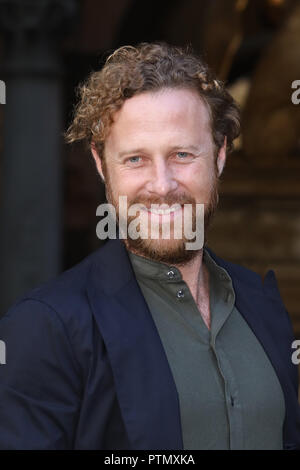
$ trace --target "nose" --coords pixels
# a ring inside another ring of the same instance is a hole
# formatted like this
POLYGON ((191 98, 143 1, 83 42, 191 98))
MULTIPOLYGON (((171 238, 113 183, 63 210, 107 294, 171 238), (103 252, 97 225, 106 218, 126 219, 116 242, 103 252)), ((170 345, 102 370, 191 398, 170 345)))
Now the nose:
POLYGON ((173 173, 167 162, 162 158, 154 162, 153 163, 152 168, 151 175, 144 188, 150 193, 155 194, 161 196, 165 196, 169 193, 177 189, 178 184, 174 177, 173 173))

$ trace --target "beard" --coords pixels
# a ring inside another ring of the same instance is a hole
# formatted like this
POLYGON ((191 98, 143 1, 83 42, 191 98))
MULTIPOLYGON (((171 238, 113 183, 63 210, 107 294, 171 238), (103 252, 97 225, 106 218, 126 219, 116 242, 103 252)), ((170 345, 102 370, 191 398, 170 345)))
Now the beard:
MULTIPOLYGON (((183 230, 181 233, 181 237, 176 239, 175 235, 174 219, 170 223, 170 232, 171 236, 167 239, 161 238, 162 230, 162 226, 159 227, 159 238, 155 239, 148 237, 144 238, 141 236, 135 239, 127 233, 123 241, 127 249, 133 253, 149 259, 171 265, 184 266, 197 256, 197 255, 203 248, 186 250, 186 243, 190 243, 196 239, 187 239, 183 230)), ((128 201, 128 207, 134 204, 143 205, 149 210, 152 204, 167 204, 168 206, 189 204, 192 209, 191 213, 192 217, 191 226, 195 234, 197 223, 196 200, 187 193, 173 194, 170 193, 164 197, 155 197, 147 198, 140 196, 128 201)), ((216 169, 215 169, 211 184, 208 198, 208 202, 204 203, 204 220, 202 219, 201 224, 202 226, 204 221, 203 233, 204 245, 207 240, 207 232, 217 207, 219 198, 218 191, 219 182, 216 169)), ((115 207, 117 219, 119 221, 120 213, 118 201, 114 196, 108 175, 106 173, 106 195, 107 201, 115 207)), ((135 220, 137 216, 131 216, 127 215, 127 221, 126 226, 129 226, 131 222, 135 220)), ((138 224, 137 228, 141 229, 138 224)))

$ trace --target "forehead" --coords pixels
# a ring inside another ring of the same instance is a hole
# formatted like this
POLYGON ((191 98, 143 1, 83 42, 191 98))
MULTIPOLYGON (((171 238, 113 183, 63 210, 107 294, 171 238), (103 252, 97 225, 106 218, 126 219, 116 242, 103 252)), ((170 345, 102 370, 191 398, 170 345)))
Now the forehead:
POLYGON ((199 95, 195 90, 185 89, 175 89, 167 88, 153 92, 144 92, 126 100, 120 110, 116 112, 113 118, 113 122, 107 140, 116 144, 116 141, 123 138, 127 140, 131 139, 136 140, 146 136, 167 138, 168 134, 172 137, 178 134, 186 134, 194 138, 210 137, 211 133, 209 112, 207 106, 199 95))

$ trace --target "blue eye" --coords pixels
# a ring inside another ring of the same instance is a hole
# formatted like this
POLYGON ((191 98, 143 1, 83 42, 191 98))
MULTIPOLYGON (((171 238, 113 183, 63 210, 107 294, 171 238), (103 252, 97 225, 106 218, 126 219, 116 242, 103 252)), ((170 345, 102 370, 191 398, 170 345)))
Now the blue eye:
POLYGON ((129 158, 128 160, 132 163, 138 163, 139 161, 138 159, 142 158, 139 156, 132 156, 134 157, 129 157, 129 158))
POLYGON ((187 157, 188 155, 188 153, 186 152, 177 152, 177 156, 178 155, 180 159, 183 159, 187 157))

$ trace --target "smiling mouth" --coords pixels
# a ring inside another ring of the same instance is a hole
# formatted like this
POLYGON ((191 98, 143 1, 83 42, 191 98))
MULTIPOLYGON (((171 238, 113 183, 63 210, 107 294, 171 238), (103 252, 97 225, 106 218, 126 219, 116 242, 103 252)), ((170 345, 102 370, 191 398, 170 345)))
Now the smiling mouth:
POLYGON ((141 212, 145 214, 151 220, 155 221, 155 220, 159 223, 170 223, 176 219, 182 217, 183 209, 183 207, 179 204, 171 206, 165 209, 158 208, 152 207, 154 208, 141 208, 141 212))
POLYGON ((182 209, 181 205, 180 207, 173 207, 165 209, 160 209, 150 208, 142 209, 145 213, 145 211, 151 214, 160 215, 169 215, 182 209))

